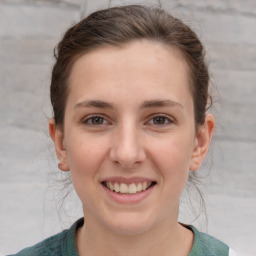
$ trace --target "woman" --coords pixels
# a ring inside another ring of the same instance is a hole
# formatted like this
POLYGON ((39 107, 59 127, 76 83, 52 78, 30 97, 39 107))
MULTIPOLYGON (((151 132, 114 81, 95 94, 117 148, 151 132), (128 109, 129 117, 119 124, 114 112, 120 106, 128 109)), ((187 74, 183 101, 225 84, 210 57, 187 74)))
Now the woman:
POLYGON ((54 115, 49 124, 50 135, 55 145, 56 153, 59 160, 59 169, 66 172, 70 171, 74 187, 83 205, 84 217, 76 222, 70 229, 47 239, 32 247, 23 250, 16 255, 77 255, 81 256, 100 255, 162 255, 229 255, 229 247, 222 242, 198 231, 195 227, 179 223, 178 216, 180 197, 189 176, 193 179, 193 173, 198 170, 207 153, 214 128, 214 117, 205 111, 209 108, 210 98, 208 92, 209 76, 204 57, 204 49, 196 34, 184 23, 159 9, 133 5, 113 8, 95 12, 68 30, 57 48, 51 83, 51 99, 54 115))

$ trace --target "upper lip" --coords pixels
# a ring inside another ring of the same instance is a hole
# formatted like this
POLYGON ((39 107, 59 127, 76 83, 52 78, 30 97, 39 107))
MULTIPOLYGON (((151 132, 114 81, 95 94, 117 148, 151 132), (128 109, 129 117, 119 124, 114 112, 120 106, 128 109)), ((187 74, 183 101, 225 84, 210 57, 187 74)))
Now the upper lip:
POLYGON ((135 183, 146 182, 156 182, 156 181, 150 178, 140 177, 132 177, 126 178, 128 177, 115 176, 111 176, 113 177, 108 177, 101 179, 100 183, 105 182, 113 182, 129 184, 135 183))

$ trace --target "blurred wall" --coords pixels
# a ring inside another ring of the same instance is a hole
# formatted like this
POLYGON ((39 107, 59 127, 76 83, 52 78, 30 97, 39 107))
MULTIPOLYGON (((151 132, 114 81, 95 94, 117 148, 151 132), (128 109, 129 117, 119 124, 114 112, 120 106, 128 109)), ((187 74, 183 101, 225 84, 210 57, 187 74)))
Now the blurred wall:
MULTIPOLYGON (((67 27, 94 10, 108 6, 108 1, 58 0, 1 0, 0 5, 0 203, 0 253, 13 253, 24 247, 35 243, 69 225, 82 214, 80 204, 75 195, 71 195, 71 199, 65 209, 64 213, 59 216, 54 203, 59 200, 58 184, 55 180, 58 175, 54 153, 48 134, 48 120, 51 116, 49 97, 49 87, 50 73, 53 62, 53 49, 67 27)), ((206 198, 209 223, 207 232, 221 239, 237 250, 256 254, 256 168, 256 18, 256 0, 232 0, 222 1, 199 0, 195 1, 183 0, 161 0, 162 7, 181 18, 195 29, 206 46, 208 60, 212 74, 212 82, 218 90, 214 89, 215 101, 214 111, 217 122, 217 128, 211 153, 201 171, 205 176, 210 168, 210 174, 202 181, 206 184, 204 191, 206 198)), ((144 1, 111 1, 110 6, 134 2, 140 4, 144 1)), ((147 0, 147 4, 158 5, 159 1, 147 0)), ((184 219, 190 221, 185 211, 184 219)))

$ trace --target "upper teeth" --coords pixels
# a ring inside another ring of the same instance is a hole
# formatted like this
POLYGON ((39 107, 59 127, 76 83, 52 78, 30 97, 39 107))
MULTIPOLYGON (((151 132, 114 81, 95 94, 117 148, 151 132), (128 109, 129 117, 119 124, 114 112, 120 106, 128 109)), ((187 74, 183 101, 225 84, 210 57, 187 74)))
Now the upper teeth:
POLYGON ((106 181, 106 185, 110 190, 121 193, 126 193, 133 194, 139 192, 144 191, 148 188, 149 188, 152 183, 153 182, 143 182, 135 184, 136 183, 129 184, 113 182, 108 181, 107 183, 106 181))

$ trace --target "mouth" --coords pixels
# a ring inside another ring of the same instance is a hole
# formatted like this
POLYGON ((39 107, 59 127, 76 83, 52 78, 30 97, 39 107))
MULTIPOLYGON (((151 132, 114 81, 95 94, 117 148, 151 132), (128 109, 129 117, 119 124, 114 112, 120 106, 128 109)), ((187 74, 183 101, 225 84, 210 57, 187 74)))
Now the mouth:
POLYGON ((103 181, 102 184, 104 186, 108 189, 116 193, 121 194, 135 194, 140 193, 147 190, 152 187, 156 185, 156 182, 152 181, 148 181, 133 183, 128 184, 126 183, 122 183, 110 181, 103 181))

